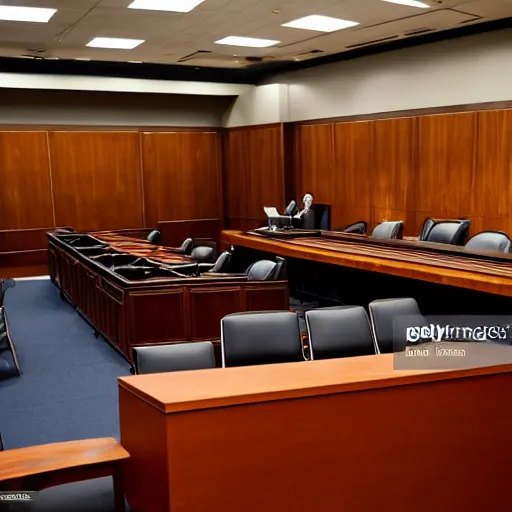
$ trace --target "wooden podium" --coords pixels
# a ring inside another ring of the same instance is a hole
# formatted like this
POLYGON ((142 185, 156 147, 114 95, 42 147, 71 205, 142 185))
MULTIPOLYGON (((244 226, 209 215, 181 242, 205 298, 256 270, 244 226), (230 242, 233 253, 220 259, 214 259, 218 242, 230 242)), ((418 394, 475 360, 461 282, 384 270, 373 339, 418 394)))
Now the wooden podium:
POLYGON ((392 354, 366 357, 239 368, 204 370, 119 378, 121 443, 131 456, 124 467, 124 485, 132 510, 152 512, 240 512, 281 512, 288 509, 297 512, 373 512, 380 510, 427 512, 439 510, 483 512, 510 508, 509 478, 506 469, 512 458, 510 400, 512 365, 445 371, 395 371, 392 354))

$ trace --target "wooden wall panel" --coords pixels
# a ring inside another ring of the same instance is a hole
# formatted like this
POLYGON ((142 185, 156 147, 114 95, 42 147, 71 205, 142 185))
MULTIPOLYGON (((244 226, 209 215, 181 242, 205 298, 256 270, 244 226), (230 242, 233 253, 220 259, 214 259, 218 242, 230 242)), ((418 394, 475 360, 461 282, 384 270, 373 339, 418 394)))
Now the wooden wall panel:
POLYGON ((405 235, 415 235, 416 186, 417 176, 417 118, 399 118, 395 119, 374 121, 374 139, 373 156, 374 170, 371 188, 372 198, 372 220, 373 224, 389 220, 402 220, 405 224, 405 235))
POLYGON ((272 125, 264 127, 253 127, 229 130, 225 137, 225 166, 226 216, 228 220, 228 224, 251 225, 258 227, 265 224, 266 220, 263 206, 274 206, 282 211, 285 207, 285 175, 283 155, 283 125, 272 125))
POLYGON ((139 135, 135 132, 50 132, 49 137, 56 219, 57 225, 72 225, 78 230, 98 230, 142 227, 143 222, 139 135))
POLYGON ((49 163, 47 145, 47 137, 45 132, 0 132, 0 181, 1 185, 0 208, 0 230, 37 228, 55 225, 54 222, 49 163))
POLYGON ((146 209, 146 227, 156 227, 158 221, 222 218, 223 209, 221 156, 220 139, 217 132, 177 132, 173 133, 142 133, 142 155, 144 182, 144 194, 146 209))
POLYGON ((300 207, 303 195, 308 192, 313 192, 315 201, 319 203, 332 204, 336 198, 335 179, 334 125, 330 124, 323 125, 297 126, 296 131, 295 159, 296 165, 296 190, 297 200, 300 207))
POLYGON ((476 151, 473 185, 473 192, 471 198, 471 210, 474 216, 473 222, 478 230, 503 230, 511 232, 510 217, 512 212, 510 208, 512 197, 512 181, 510 177, 512 170, 512 110, 503 110, 499 111, 483 111, 477 113, 477 124, 476 151))
MULTIPOLYGON (((372 186, 373 180, 373 162, 372 158, 373 144, 373 122, 357 122, 353 123, 339 123, 334 125, 334 145, 335 157, 333 179, 325 181, 330 184, 331 210, 331 223, 333 229, 342 228, 347 225, 362 220, 368 221, 371 217, 372 186)), ((316 201, 316 192, 313 188, 314 195, 316 201)))
POLYGON ((471 215, 471 204, 474 164, 474 148, 476 137, 476 112, 469 113, 429 116, 419 117, 419 151, 417 205, 417 210, 436 217, 463 217, 471 215))

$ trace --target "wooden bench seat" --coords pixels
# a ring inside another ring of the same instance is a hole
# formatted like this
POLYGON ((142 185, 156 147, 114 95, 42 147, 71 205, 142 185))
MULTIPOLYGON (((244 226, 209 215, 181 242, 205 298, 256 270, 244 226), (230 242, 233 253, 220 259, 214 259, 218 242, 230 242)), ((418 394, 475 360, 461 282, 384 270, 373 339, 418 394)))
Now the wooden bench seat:
POLYGON ((116 511, 124 511, 124 496, 121 480, 121 462, 129 458, 128 452, 113 438, 99 438, 42 445, 16 449, 11 449, 0 452, 0 487, 4 490, 32 490, 37 491, 50 487, 78 481, 113 476, 115 504, 116 511))

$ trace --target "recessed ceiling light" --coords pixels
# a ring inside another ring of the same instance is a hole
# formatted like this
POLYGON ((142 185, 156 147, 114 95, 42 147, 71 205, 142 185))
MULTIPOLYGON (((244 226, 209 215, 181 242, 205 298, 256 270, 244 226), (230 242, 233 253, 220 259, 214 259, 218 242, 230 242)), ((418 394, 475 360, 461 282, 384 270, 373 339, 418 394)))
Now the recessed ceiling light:
POLYGON ((132 49, 138 46, 144 42, 144 40, 134 39, 115 38, 101 37, 96 37, 85 46, 98 48, 121 49, 132 49))
POLYGON ((236 46, 255 47, 263 48, 264 47, 269 47, 274 45, 280 43, 280 41, 264 39, 234 36, 230 36, 223 39, 219 40, 214 43, 220 44, 236 46))
POLYGON ((140 63, 143 63, 143 61, 128 61, 128 63, 138 63, 136 64, 140 63))
POLYGON ((134 0, 128 7, 132 9, 154 10, 159 11, 182 12, 182 13, 191 11, 205 0, 134 0))
POLYGON ((326 32, 332 32, 346 28, 355 26, 360 24, 357 22, 351 21, 319 15, 310 15, 281 25, 287 27, 326 32))
POLYGON ((429 8, 431 7, 427 4, 423 2, 416 0, 382 0, 387 2, 392 3, 403 5, 420 8, 429 8))
POLYGON ((89 61, 92 59, 88 58, 82 57, 84 58, 77 57, 79 58, 75 58, 75 60, 82 61, 89 61))
POLYGON ((47 23, 57 11, 57 9, 27 7, 5 6, 0 6, 0 20, 14 21, 47 23))

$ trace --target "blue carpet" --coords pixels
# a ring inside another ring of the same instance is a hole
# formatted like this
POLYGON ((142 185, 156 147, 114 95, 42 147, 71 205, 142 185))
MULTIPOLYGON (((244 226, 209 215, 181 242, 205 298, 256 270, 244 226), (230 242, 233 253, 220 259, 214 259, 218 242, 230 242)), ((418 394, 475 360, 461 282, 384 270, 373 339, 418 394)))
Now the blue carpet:
POLYGON ((49 280, 17 281, 16 288, 6 291, 5 306, 12 337, 16 346, 23 376, 0 381, 0 429, 6 449, 79 439, 111 436, 119 439, 117 376, 129 375, 129 364, 101 338, 97 339, 93 336, 93 330, 76 312, 72 307, 60 299, 59 293, 49 280))

